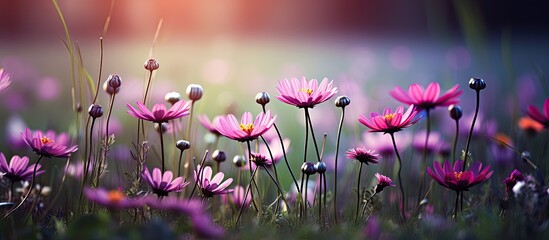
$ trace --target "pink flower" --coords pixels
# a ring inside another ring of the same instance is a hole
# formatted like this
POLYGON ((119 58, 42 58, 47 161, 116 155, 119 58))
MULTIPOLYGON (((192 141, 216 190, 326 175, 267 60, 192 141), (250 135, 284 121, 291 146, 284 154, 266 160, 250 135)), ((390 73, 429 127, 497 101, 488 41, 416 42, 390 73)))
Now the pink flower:
POLYGON ((544 125, 545 128, 549 128, 549 98, 546 98, 544 104, 543 109, 543 113, 538 110, 535 106, 531 105, 528 108, 528 113, 527 111, 528 116, 529 116, 536 121, 544 125))
POLYGON ((180 118, 186 116, 190 114, 190 102, 180 100, 173 105, 168 111, 164 104, 157 104, 153 107, 152 112, 147 109, 145 105, 139 102, 136 102, 139 109, 136 109, 129 104, 127 104, 128 109, 128 113, 133 116, 140 119, 157 123, 167 122, 170 120, 180 118))
POLYGON ((362 163, 364 163, 368 165, 371 164, 377 164, 380 157, 378 153, 377 155, 374 150, 363 148, 360 147, 358 148, 349 149, 346 153, 347 158, 356 160, 362 163))
POLYGON ((239 124, 234 115, 230 114, 226 116, 222 116, 217 119, 214 123, 217 130, 222 135, 231 139, 243 142, 255 139, 269 130, 273 125, 277 115, 271 116, 270 110, 265 113, 260 113, 256 118, 254 122, 252 122, 252 114, 249 112, 245 112, 242 116, 241 121, 239 124))
POLYGON ((378 193, 382 191, 385 187, 390 186, 396 186, 390 178, 386 176, 376 173, 375 175, 376 179, 377 177, 378 183, 376 186, 376 193, 378 193))
MULTIPOLYGON (((34 169, 36 164, 29 165, 29 158, 25 156, 24 157, 20 157, 16 155, 11 158, 9 165, 8 164, 3 153, 0 153, 0 173, 3 173, 6 178, 10 179, 11 182, 24 181, 31 181, 34 169)), ((41 166, 39 163, 36 167, 36 176, 40 174, 44 173, 44 170, 40 170, 41 166)))
POLYGON ((54 157, 65 158, 70 157, 70 155, 78 150, 78 146, 76 145, 69 147, 67 145, 69 140, 68 135, 64 133, 57 135, 51 130, 44 133, 38 130, 33 133, 27 128, 22 135, 24 142, 33 149, 33 151, 39 155, 47 157, 54 157))
POLYGON ((233 191, 233 189, 225 189, 232 183, 233 179, 229 178, 223 182, 224 174, 223 172, 218 172, 212 179, 212 171, 211 167, 207 166, 201 171, 201 167, 199 164, 194 172, 194 178, 197 183, 197 185, 201 190, 203 195, 207 197, 212 197, 215 195, 225 194, 233 191))
POLYGON ((298 78, 294 77, 290 81, 286 79, 279 81, 276 87, 280 95, 275 97, 282 102, 302 108, 313 108, 317 104, 324 102, 337 93, 337 88, 333 87, 333 81, 328 82, 329 80, 325 77, 321 82, 319 86, 316 79, 309 80, 308 82, 304 76, 301 81, 298 78))
POLYGON ((390 91, 390 95, 394 97, 397 100, 403 103, 416 105, 420 109, 425 109, 429 110, 438 106, 447 106, 458 103, 458 98, 462 93, 462 91, 458 89, 460 85, 456 85, 447 91, 441 96, 439 96, 440 92, 440 85, 436 82, 431 82, 425 90, 418 84, 411 84, 407 93, 400 87, 396 86, 394 90, 390 91))
POLYGON ((120 190, 111 190, 109 191, 105 189, 101 188, 94 189, 90 188, 86 188, 84 191, 84 195, 91 201, 108 208, 113 209, 123 209, 140 207, 144 205, 143 199, 137 198, 135 199, 129 198, 120 190))
POLYGON ((506 187, 506 192, 510 192, 517 182, 526 180, 522 173, 515 169, 516 170, 513 170, 509 177, 508 177, 504 179, 504 183, 506 187))
POLYGON ((151 187, 153 192, 159 196, 167 196, 171 192, 180 192, 183 188, 189 184, 189 182, 184 182, 183 177, 178 177, 173 180, 173 173, 170 171, 165 171, 163 175, 159 168, 154 168, 151 175, 146 167, 143 172, 142 176, 145 182, 151 187))
POLYGON ((434 167, 432 170, 429 166, 427 170, 430 176, 441 185, 445 187, 459 192, 462 191, 468 191, 469 188, 474 186, 485 181, 492 175, 493 171, 491 171, 489 166, 482 169, 482 163, 476 161, 470 168, 470 170, 462 171, 463 163, 462 159, 455 162, 453 168, 448 161, 445 161, 443 166, 438 162, 434 161, 434 167))
POLYGON ((403 111, 404 108, 401 106, 397 107, 397 108, 393 114, 392 110, 389 108, 384 109, 383 116, 376 112, 371 113, 369 118, 363 115, 359 115, 359 122, 371 129, 370 132, 377 132, 392 133, 397 132, 404 128, 408 127, 416 123, 420 119, 413 119, 418 113, 414 105, 410 105, 405 114, 403 111))
POLYGON ((3 68, 0 68, 0 92, 5 89, 11 85, 10 75, 9 74, 5 72, 3 68))
POLYGON ((198 116, 198 119, 202 126, 207 129, 207 130, 213 134, 217 135, 221 135, 220 134, 215 127, 214 123, 216 122, 219 117, 219 116, 214 117, 212 121, 209 120, 208 116, 203 114, 198 116))
POLYGON ((237 186, 233 188, 233 192, 231 194, 223 195, 222 194, 222 199, 224 203, 230 203, 237 207, 241 207, 242 206, 246 207, 250 205, 251 201, 251 196, 248 192, 248 195, 245 202, 244 200, 246 189, 241 186, 237 186))

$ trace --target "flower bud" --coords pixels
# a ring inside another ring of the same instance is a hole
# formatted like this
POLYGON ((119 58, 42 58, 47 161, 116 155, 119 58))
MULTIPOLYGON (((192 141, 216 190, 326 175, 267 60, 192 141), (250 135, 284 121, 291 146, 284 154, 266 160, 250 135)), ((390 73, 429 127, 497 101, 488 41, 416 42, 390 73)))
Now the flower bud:
POLYGON ((226 155, 224 151, 216 150, 215 150, 212 155, 212 159, 217 162, 220 163, 226 161, 226 155))
POLYGON ((121 79, 119 75, 117 74, 110 74, 108 78, 106 82, 107 82, 109 86, 116 90, 117 89, 121 86, 121 79))
POLYGON ((313 163, 308 162, 304 162, 306 163, 303 163, 301 168, 302 172, 303 173, 308 175, 312 175, 312 174, 316 173, 316 171, 313 163))
POLYGON ((234 163, 236 167, 242 167, 246 165, 246 160, 244 156, 240 155, 235 155, 233 159, 233 163, 234 163))
POLYGON ((479 91, 486 88, 486 84, 484 80, 479 78, 471 78, 469 82, 469 87, 474 90, 479 91))
POLYGON ((314 168, 317 173, 322 174, 326 172, 327 168, 326 164, 323 162, 318 162, 314 164, 314 168))
POLYGON ((176 147, 181 151, 183 151, 190 148, 190 142, 185 140, 178 140, 176 143, 176 147))
POLYGON ((187 96, 190 100, 195 101, 197 101, 201 99, 203 94, 203 89, 201 85, 195 84, 191 84, 187 87, 186 92, 187 96))
POLYGON ((344 108, 345 107, 350 104, 350 98, 349 98, 346 96, 340 96, 336 98, 335 102, 335 106, 338 107, 344 108))
POLYGON ((256 103, 260 104, 260 105, 264 106, 268 103, 270 102, 270 97, 268 93, 266 92, 261 92, 257 94, 255 98, 256 103))
POLYGON ((165 101, 173 105, 177 102, 180 101, 181 97, 180 93, 176 92, 167 92, 165 96, 165 101))
POLYGON ((97 104, 92 104, 88 109, 88 111, 89 115, 93 118, 98 118, 102 116, 103 115, 103 111, 101 105, 97 104))
POLYGON ((459 120, 462 116, 462 110, 460 106, 454 105, 450 105, 448 109, 449 113, 451 118, 455 120, 459 120))
POLYGON ((153 58, 149 58, 144 64, 144 68, 149 71, 151 72, 158 69, 159 68, 159 64, 157 60, 153 58))

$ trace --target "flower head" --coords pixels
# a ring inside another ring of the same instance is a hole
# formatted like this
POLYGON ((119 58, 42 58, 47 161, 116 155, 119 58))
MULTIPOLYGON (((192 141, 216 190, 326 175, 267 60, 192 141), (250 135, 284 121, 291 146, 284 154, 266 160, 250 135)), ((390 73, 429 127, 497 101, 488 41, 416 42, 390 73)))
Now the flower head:
POLYGON ((375 189, 376 193, 378 193, 382 191, 385 187, 390 186, 397 186, 393 183, 392 179, 386 176, 376 173, 375 176, 377 178, 378 182, 375 189))
POLYGON ((427 145, 425 145, 425 141, 427 137, 427 132, 423 130, 416 133, 412 142, 412 146, 414 150, 419 151, 427 151, 428 154, 438 153, 443 155, 450 152, 450 147, 446 141, 442 137, 438 132, 430 132, 428 140, 427 145))
POLYGON ((485 181, 492 175, 493 171, 490 171, 490 167, 488 166, 482 169, 482 163, 478 162, 473 163, 469 170, 462 171, 463 163, 462 159, 455 162, 453 168, 450 163, 451 162, 445 161, 442 167, 439 162, 435 162, 432 170, 429 166, 427 170, 430 176, 441 185, 447 188, 451 189, 455 191, 468 191, 469 188, 474 186, 485 181))
MULTIPOLYGON (((3 173, 4 177, 8 178, 11 182, 22 181, 31 181, 32 177, 35 165, 36 164, 29 165, 29 158, 25 156, 24 157, 20 157, 16 155, 11 158, 9 165, 8 164, 3 153, 0 153, 0 173, 3 173)), ((41 166, 39 163, 36 167, 36 175, 44 173, 44 170, 40 170, 41 166)))
POLYGON ((456 85, 447 91, 440 97, 440 86, 437 82, 433 82, 428 85, 426 89, 418 84, 413 84, 409 86, 408 92, 405 92, 402 88, 398 86, 393 90, 389 94, 402 103, 416 105, 420 109, 425 109, 429 110, 438 106, 447 106, 458 103, 458 98, 462 93, 462 91, 458 89, 460 85, 456 85))
POLYGON ((511 191, 517 182, 521 181, 525 181, 525 178, 523 174, 517 170, 513 170, 509 177, 508 177, 504 179, 504 183, 506 188, 506 191, 507 193, 511 191))
POLYGON ((308 81, 304 76, 301 81, 295 77, 290 80, 286 79, 279 81, 276 87, 280 95, 275 97, 282 102, 302 108, 313 108, 314 106, 327 100, 337 93, 337 88, 332 86, 334 81, 330 81, 326 78, 323 79, 319 85, 317 80, 313 79, 308 81))
POLYGON ((239 207, 243 206, 246 207, 250 205, 252 199, 250 194, 246 197, 245 201, 244 201, 246 189, 244 187, 240 186, 236 186, 231 194, 223 195, 222 194, 222 198, 225 203, 229 203, 235 205, 233 206, 239 207))
POLYGON ((98 188, 94 189, 90 188, 86 188, 84 191, 85 196, 91 201, 108 208, 113 209, 120 209, 135 208, 140 207, 144 205, 144 200, 137 198, 136 199, 128 198, 122 191, 118 189, 114 190, 107 190, 103 188, 98 188))
POLYGON ((212 171, 211 167, 207 166, 202 170, 199 164, 194 172, 194 178, 198 186, 201 190, 203 195, 207 197, 212 197, 215 195, 225 194, 233 191, 233 189, 225 189, 232 183, 233 179, 229 178, 225 181, 223 181, 224 176, 224 172, 218 172, 212 179, 212 171))
POLYGON ((11 85, 11 82, 9 74, 5 72, 3 68, 0 68, 0 92, 5 89, 11 85))
POLYGON ((140 119, 157 123, 167 122, 170 120, 180 118, 186 116, 190 114, 190 102, 181 100, 174 104, 168 111, 164 104, 155 104, 155 105, 150 112, 143 103, 137 102, 138 108, 140 109, 136 109, 128 103, 127 105, 128 109, 128 113, 133 116, 140 119))
POLYGON ((223 117, 219 117, 214 123, 216 130, 222 135, 231 139, 243 142, 255 139, 269 130, 273 125, 277 115, 271 116, 270 110, 265 113, 260 113, 252 123, 252 114, 249 112, 245 112, 242 116, 240 123, 237 121, 235 116, 231 114, 223 117))
POLYGON ((146 167, 143 172, 142 176, 146 183, 151 187, 153 192, 159 196, 167 196, 171 192, 180 192, 183 188, 189 184, 189 182, 184 182, 183 177, 178 177, 173 180, 173 173, 170 171, 166 171, 162 174, 159 168, 154 168, 151 175, 146 167))
POLYGON ((397 132, 416 123, 420 119, 413 119, 418 113, 414 105, 410 105, 405 113, 404 108, 400 106, 396 108, 395 113, 389 108, 385 109, 382 115, 376 112, 371 113, 369 118, 363 115, 359 115, 359 122, 371 129, 370 132, 377 132, 392 133, 397 132))
POLYGON ((358 148, 349 149, 346 153, 347 158, 356 160, 362 163, 364 163, 368 165, 371 164, 377 164, 380 157, 378 153, 377 155, 374 150, 373 150, 360 147, 358 148))
POLYGON ((535 106, 531 105, 528 107, 528 111, 527 114, 534 120, 542 124, 545 128, 549 128, 549 98, 546 98, 543 107, 543 113, 536 108, 535 106))
POLYGON ((207 115, 200 115, 199 114, 198 119, 201 125, 205 128, 211 133, 218 136, 221 135, 217 129, 216 128, 214 124, 220 116, 218 116, 214 117, 212 121, 210 121, 207 115))
POLYGON ((44 133, 38 130, 33 133, 27 128, 22 135, 24 141, 27 145, 31 147, 33 151, 39 155, 47 157, 53 157, 66 158, 78 150, 78 146, 76 145, 69 147, 67 145, 69 140, 68 135, 64 133, 57 135, 51 130, 44 133))

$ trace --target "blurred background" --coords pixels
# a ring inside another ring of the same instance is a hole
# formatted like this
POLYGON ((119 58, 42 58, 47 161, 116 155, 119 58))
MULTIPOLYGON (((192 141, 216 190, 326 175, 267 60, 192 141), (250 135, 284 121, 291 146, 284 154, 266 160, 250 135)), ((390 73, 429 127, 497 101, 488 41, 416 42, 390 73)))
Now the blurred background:
MULTIPOLYGON (((484 78, 488 85, 482 102, 484 119, 497 119, 500 131, 512 136, 517 134, 516 122, 530 103, 539 106, 549 94, 544 73, 548 67, 549 3, 535 0, 517 1, 508 0, 492 1, 457 0, 453 1, 428 0, 410 1, 387 0, 383 1, 357 0, 340 1, 294 0, 263 1, 249 0, 204 1, 174 0, 153 1, 149 0, 58 0, 74 45, 79 46, 84 66, 95 80, 98 74, 100 49, 99 38, 104 38, 104 58, 102 82, 112 73, 121 74, 123 85, 115 106, 113 120, 120 133, 130 136, 135 122, 126 112, 125 104, 140 100, 147 74, 142 65, 148 57, 155 57, 161 64, 153 82, 151 103, 162 103, 166 92, 177 91, 184 94, 187 84, 195 83, 204 86, 204 97, 197 105, 196 113, 211 116, 230 112, 239 115, 245 111, 260 112, 253 99, 257 92, 266 91, 273 97, 270 105, 279 115, 279 124, 303 123, 303 112, 274 100, 276 81, 294 76, 321 79, 325 77, 332 79, 340 94, 348 95, 352 100, 346 120, 349 145, 359 142, 364 127, 357 124, 358 115, 400 105, 387 94, 397 84, 406 89, 411 84, 439 81, 443 91, 458 83, 464 91, 462 106, 466 115, 474 109, 474 92, 466 85, 470 77, 484 78), (154 48, 152 43, 161 19, 162 23, 154 48), (105 32, 105 22, 110 14, 110 22, 105 32)), ((2 0, 0 11, 0 64, 12 77, 12 86, 0 94, 0 134, 7 141, 18 137, 22 128, 67 130, 73 123, 71 92, 72 82, 69 57, 62 23, 51 1, 2 0)), ((327 132, 329 137, 328 150, 332 149, 339 114, 331 100, 312 111, 313 120, 318 133, 327 132)), ((434 112, 435 123, 446 120, 447 111, 434 112)), ((295 144, 301 144, 301 131, 295 133, 289 128, 283 131, 288 135, 295 134, 295 144)), ((101 91, 99 103, 107 107, 108 95, 101 91)), ((121 142, 130 143, 132 138, 121 138, 121 142)), ((452 139, 449 133, 444 139, 452 139)))

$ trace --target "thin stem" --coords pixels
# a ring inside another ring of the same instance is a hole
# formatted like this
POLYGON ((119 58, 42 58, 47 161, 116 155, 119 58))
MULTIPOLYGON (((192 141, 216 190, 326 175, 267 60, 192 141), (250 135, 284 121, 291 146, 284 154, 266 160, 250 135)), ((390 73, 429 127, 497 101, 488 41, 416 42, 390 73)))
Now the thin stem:
MULTIPOLYGON (((8 212, 3 218, 4 220, 16 211, 22 206, 29 196, 32 191, 33 187, 35 183, 36 173, 37 168, 39 164, 39 163, 43 156, 41 155, 39 155, 39 157, 35 165, 34 165, 32 178, 31 183, 29 186, 29 188, 26 195, 16 207, 8 212)), ((29 210, 32 211, 32 210, 33 209, 29 210)))
MULTIPOLYGON (((256 183, 254 178, 255 174, 253 174, 252 168, 252 164, 251 160, 252 156, 251 149, 250 141, 246 141, 248 150, 248 160, 250 176, 250 183, 256 184, 255 185, 257 191, 258 197, 260 200, 259 193, 259 189, 256 183)), ((253 190, 251 190, 250 193, 251 201, 256 209, 259 210, 255 202, 255 198, 253 192, 253 190)), ((257 171, 257 166, 256 169, 257 171)))
POLYGON ((198 177, 202 175, 203 169, 205 168, 204 165, 206 159, 208 154, 208 150, 206 150, 203 159, 201 161, 200 166, 201 166, 197 174, 197 178, 193 187, 192 191, 188 199, 190 200, 192 197, 193 196, 198 184, 198 181, 200 181, 200 179, 198 179, 198 177))
POLYGON ((164 149, 163 134, 162 123, 160 122, 158 122, 159 126, 158 130, 160 135, 161 152, 162 166, 162 174, 164 174, 165 170, 165 160, 164 149))
MULTIPOLYGON (((248 184, 243 201, 241 202, 243 203, 240 207, 240 208, 236 223, 235 225, 238 226, 241 216, 242 215, 246 200, 248 196, 248 193, 252 194, 251 193, 252 182, 250 181, 248 184)), ((256 168, 252 173, 252 180, 255 175, 259 168, 256 168)))
MULTIPOLYGON (((304 216, 303 215, 303 205, 304 207, 303 200, 303 194, 305 193, 298 194, 299 198, 298 202, 302 203, 300 205, 300 217, 304 216)), ((307 192, 307 189, 303 189, 304 181, 305 174, 303 172, 302 174, 300 188, 306 192, 307 192)), ((297 202, 297 199, 296 200, 297 202)))
POLYGON ((314 133, 314 129, 313 127, 311 118, 309 113, 308 108, 305 108, 305 112, 307 120, 309 124, 311 131, 311 133, 315 150, 317 156, 317 160, 320 161, 321 161, 320 153, 319 150, 318 145, 316 141, 316 138, 314 133))
POLYGON ((458 209, 458 205, 460 192, 458 191, 456 191, 456 197, 454 211, 454 219, 457 220, 458 209))
POLYGON ((367 209, 367 207, 369 203, 374 197, 377 193, 375 190, 371 197, 367 199, 363 207, 361 215, 361 218, 364 218, 364 215, 367 209))
POLYGON ((422 161, 421 168, 419 184, 419 188, 417 198, 417 203, 419 204, 421 200, 421 197, 424 185, 424 180, 427 163, 427 152, 428 142, 430 134, 430 111, 429 109, 425 109, 426 113, 426 133, 423 151, 422 161))
MULTIPOLYGON (((280 183, 277 171, 276 165, 274 161, 274 158, 272 152, 268 143, 263 136, 260 136, 266 147, 269 153, 271 160, 271 165, 273 168, 275 176, 276 182, 276 183, 279 187, 280 183)), ((284 193, 281 189, 280 194, 284 199, 284 193)), ((217 163, 219 164, 219 162, 217 163)), ((219 165, 218 166, 219 169, 219 165)), ((287 203, 286 205, 288 205, 287 203)))
POLYGON ((459 133, 459 120, 456 119, 455 121, 456 123, 456 131, 455 136, 453 141, 452 156, 452 164, 454 163, 456 159, 455 157, 457 144, 459 133))
MULTIPOLYGON (((152 79, 152 75, 153 71, 149 71, 149 75, 146 88, 143 99, 143 103, 146 107, 147 103, 147 98, 149 91, 152 79)), ((138 129, 140 124, 141 126, 141 130, 144 137, 145 137, 145 131, 143 121, 142 119, 138 119, 138 129)), ((139 128, 138 130, 138 143, 139 141, 139 128)))
POLYGON ((309 175, 307 174, 305 185, 304 202, 304 217, 306 221, 307 217, 307 212, 308 198, 307 199, 308 190, 307 192, 308 189, 309 175))
MULTIPOLYGON (((191 136, 192 118, 193 120, 194 110, 193 112, 194 108, 195 101, 191 101, 190 111, 189 120, 187 125, 186 134, 186 139, 191 142, 192 142, 191 136)), ((184 168, 185 166, 185 175, 183 176, 187 177, 190 173, 190 156, 194 155, 193 154, 192 148, 189 149, 190 152, 186 157, 184 168)), ((214 150, 216 149, 212 149, 212 151, 214 150)))
POLYGON ((322 197, 323 191, 322 193, 323 186, 322 184, 323 174, 319 174, 319 192, 318 201, 319 219, 319 223, 322 227, 323 224, 322 211, 322 197))
POLYGON ((337 183, 338 177, 337 173, 338 173, 337 169, 338 165, 338 158, 340 142, 341 133, 344 120, 345 111, 345 107, 342 107, 342 111, 338 128, 338 131, 336 145, 335 159, 334 178, 334 203, 333 203, 335 222, 337 225, 338 221, 338 217, 337 198, 337 183))
MULTIPOLYGON (((275 184, 279 192, 280 196, 284 196, 284 194, 279 184, 278 183, 265 166, 263 166, 264 169, 267 173, 271 179, 275 184)), ((288 211, 291 211, 288 204, 286 203, 286 204, 288 211)), ((284 197, 283 200, 283 201, 287 202, 286 201, 284 197)))
MULTIPOLYGON (((85 168, 83 174, 81 186, 78 203, 80 204, 82 199, 85 183, 87 179, 88 174, 88 170, 89 169, 85 168)), ((85 126, 85 135, 84 154, 87 154, 88 152, 88 132, 87 130, 90 123, 91 117, 89 115, 85 126)), ((89 157, 84 156, 86 157, 84 157, 85 160, 84 165, 88 166, 89 165, 88 163, 89 157)))
POLYGON ((398 151, 394 136, 394 133, 390 133, 390 134, 394 148, 399 164, 398 175, 399 187, 401 192, 402 198, 401 206, 402 204, 401 210, 401 214, 403 218, 404 222, 406 222, 405 208, 407 207, 405 205, 406 201, 406 197, 403 186, 402 181, 401 173, 402 167, 402 163, 400 155, 398 151))
POLYGON ((181 149, 178 161, 178 166, 177 170, 178 168, 178 174, 176 175, 180 176, 181 168, 182 156, 184 151, 182 150, 181 149))
POLYGON ((462 171, 465 171, 466 164, 467 162, 469 146, 470 146, 470 141, 472 136, 475 123, 478 115, 480 102, 480 92, 478 89, 476 92, 476 105, 475 112, 471 126, 466 146, 463 166, 462 171))
POLYGON ((360 164, 358 176, 357 187, 357 202, 356 209, 355 220, 355 224, 358 220, 358 216, 360 204, 361 195, 360 186, 361 174, 363 166, 363 165, 362 161, 360 164))

